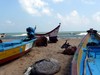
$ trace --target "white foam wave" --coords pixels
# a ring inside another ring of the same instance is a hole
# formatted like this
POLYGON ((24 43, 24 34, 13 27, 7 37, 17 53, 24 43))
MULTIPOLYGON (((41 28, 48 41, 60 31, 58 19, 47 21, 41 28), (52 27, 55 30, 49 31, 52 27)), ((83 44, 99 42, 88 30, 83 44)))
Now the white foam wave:
MULTIPOLYGON (((76 34, 79 35, 86 35, 88 33, 84 32, 82 33, 76 34)), ((98 33, 99 34, 100 36, 100 33, 98 33)))
POLYGON ((79 35, 86 35, 88 33, 84 32, 82 33, 76 34, 79 35))
POLYGON ((18 35, 12 35, 15 36, 27 36, 27 34, 20 34, 18 35))
POLYGON ((100 33, 98 33, 99 34, 100 36, 100 33))

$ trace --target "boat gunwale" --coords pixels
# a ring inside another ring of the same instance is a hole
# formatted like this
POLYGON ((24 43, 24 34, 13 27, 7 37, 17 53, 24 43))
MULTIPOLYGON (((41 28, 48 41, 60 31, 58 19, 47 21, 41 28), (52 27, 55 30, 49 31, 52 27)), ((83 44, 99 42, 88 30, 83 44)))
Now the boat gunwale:
POLYGON ((0 48, 0 52, 3 52, 13 48, 19 47, 27 44, 35 41, 37 39, 33 39, 28 41, 23 41, 14 45, 14 43, 10 42, 6 42, 6 43, 11 44, 13 45, 5 47, 3 42, 2 44, 1 42, 0 46, 1 45, 3 46, 0 48))

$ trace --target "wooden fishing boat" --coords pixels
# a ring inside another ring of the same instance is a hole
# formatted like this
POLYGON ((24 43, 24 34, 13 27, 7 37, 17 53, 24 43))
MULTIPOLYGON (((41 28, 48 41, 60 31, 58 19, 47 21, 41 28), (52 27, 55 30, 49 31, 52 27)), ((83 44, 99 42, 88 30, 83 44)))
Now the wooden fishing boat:
POLYGON ((91 29, 86 32, 88 32, 86 36, 84 37, 80 43, 76 52, 72 61, 71 75, 99 75, 100 73, 100 37, 96 30, 91 29))
POLYGON ((23 39, 19 40, 16 40, 8 42, 4 42, 0 43, 0 65, 12 60, 17 58, 21 56, 30 51, 33 46, 35 40, 37 40, 33 37, 34 35, 34 30, 36 29, 31 30, 33 29, 29 27, 28 29, 27 27, 27 31, 28 35, 26 39, 22 40, 23 39))
POLYGON ((59 25, 55 28, 49 32, 42 34, 37 33, 34 35, 38 38, 39 37, 46 36, 44 37, 49 37, 49 41, 52 42, 56 42, 57 41, 57 37, 61 23, 59 23, 59 25))
POLYGON ((0 33, 0 38, 2 38, 6 36, 6 34, 4 33, 0 33))

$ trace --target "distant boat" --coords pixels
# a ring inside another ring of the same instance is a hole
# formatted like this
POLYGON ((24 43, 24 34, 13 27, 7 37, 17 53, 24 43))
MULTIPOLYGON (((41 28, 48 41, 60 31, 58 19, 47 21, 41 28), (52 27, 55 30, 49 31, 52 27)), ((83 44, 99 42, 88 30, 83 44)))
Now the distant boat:
POLYGON ((52 42, 56 42, 57 41, 57 37, 61 23, 59 23, 59 25, 55 28, 52 30, 48 32, 43 34, 37 34, 39 33, 34 34, 36 35, 36 37, 46 36, 44 37, 49 37, 49 41, 52 42))
POLYGON ((72 62, 71 75, 99 75, 100 73, 100 36, 97 32, 96 30, 91 29, 86 32, 88 32, 86 36, 84 37, 80 43, 76 52, 73 58, 72 62))
POLYGON ((1 33, 0 36, 0 38, 5 37, 7 35, 5 33, 1 33))
POLYGON ((35 32, 34 34, 35 29, 33 29, 29 27, 28 29, 27 27, 27 33, 28 31, 27 35, 28 34, 27 38, 23 40, 21 39, 8 42, 4 42, 0 43, 0 65, 12 60, 13 60, 21 56, 30 51, 33 46, 34 42, 36 40, 34 37, 35 32), (32 33, 32 34, 31 35, 31 33, 32 33))

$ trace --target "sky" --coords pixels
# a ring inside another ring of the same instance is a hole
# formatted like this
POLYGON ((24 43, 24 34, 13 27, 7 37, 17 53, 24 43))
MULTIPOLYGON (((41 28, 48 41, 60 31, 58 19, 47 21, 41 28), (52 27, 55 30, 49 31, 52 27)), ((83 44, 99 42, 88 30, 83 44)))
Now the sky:
POLYGON ((85 31, 91 28, 92 28, 99 31, 100 29, 100 0, 0 0, 0 33, 19 32, 26 32, 26 28, 29 27, 33 27, 33 29, 36 25, 36 32, 47 32, 51 30, 57 26, 58 26, 59 23, 61 23, 60 31, 85 31))

